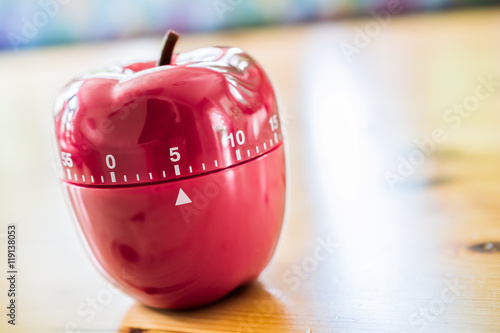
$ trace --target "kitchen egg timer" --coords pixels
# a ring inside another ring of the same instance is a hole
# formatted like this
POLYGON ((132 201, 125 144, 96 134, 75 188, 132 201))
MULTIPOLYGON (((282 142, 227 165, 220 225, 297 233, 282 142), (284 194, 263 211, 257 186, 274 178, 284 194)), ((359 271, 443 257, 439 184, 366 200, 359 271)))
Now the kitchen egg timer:
POLYGON ((275 249, 282 225, 285 204, 286 180, 285 155, 279 114, 274 91, 262 68, 241 49, 230 47, 210 47, 184 53, 172 54, 177 35, 171 32, 166 37, 161 59, 109 66, 104 70, 80 76, 66 86, 56 102, 54 120, 61 179, 85 241, 97 266, 107 278, 144 304, 161 308, 183 308, 202 305, 220 298, 238 286, 253 281, 267 265, 275 249))

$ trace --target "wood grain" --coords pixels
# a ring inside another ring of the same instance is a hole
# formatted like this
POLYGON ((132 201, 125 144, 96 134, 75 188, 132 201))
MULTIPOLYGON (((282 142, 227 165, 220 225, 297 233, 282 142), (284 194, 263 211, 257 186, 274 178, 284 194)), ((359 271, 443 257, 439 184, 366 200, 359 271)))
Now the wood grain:
POLYGON ((340 51, 341 42, 352 43, 357 28, 364 28, 370 19, 345 20, 290 27, 266 28, 181 36, 177 50, 187 50, 210 45, 236 45, 246 50, 262 63, 274 84, 282 102, 289 149, 290 192, 286 224, 279 247, 268 269, 251 285, 239 289, 212 305, 187 311, 159 311, 142 306, 109 286, 90 263, 79 241, 52 168, 50 116, 53 97, 71 76, 129 56, 157 55, 161 38, 48 48, 16 54, 0 53, 0 185, 0 216, 3 245, 7 223, 19 224, 19 295, 18 324, 14 329, 1 320, 0 327, 7 332, 286 332, 499 332, 500 328, 500 97, 499 85, 471 111, 452 122, 445 116, 449 109, 473 96, 483 77, 500 81, 500 9, 485 9, 396 17, 348 62, 340 51), (412 157, 418 161, 391 189, 386 173, 397 174, 402 162, 412 157), (440 131, 447 138, 429 143, 435 130, 440 131), (420 144, 427 148, 428 154, 418 153, 420 144))

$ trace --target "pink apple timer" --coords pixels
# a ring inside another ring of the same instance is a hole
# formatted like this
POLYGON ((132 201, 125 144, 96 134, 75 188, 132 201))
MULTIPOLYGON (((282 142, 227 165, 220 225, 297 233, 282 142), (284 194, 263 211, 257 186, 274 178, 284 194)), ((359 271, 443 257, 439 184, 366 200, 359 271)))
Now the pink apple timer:
POLYGON ((103 274, 127 293, 148 306, 174 309, 198 306, 214 301, 239 286, 255 280, 268 263, 275 249, 282 225, 285 202, 285 158, 280 121, 275 95, 268 79, 260 66, 248 55, 239 48, 211 47, 184 53, 172 54, 177 35, 169 31, 159 61, 146 61, 118 66, 110 66, 105 70, 81 76, 67 85, 56 102, 54 121, 61 177, 82 234, 95 262, 103 274))

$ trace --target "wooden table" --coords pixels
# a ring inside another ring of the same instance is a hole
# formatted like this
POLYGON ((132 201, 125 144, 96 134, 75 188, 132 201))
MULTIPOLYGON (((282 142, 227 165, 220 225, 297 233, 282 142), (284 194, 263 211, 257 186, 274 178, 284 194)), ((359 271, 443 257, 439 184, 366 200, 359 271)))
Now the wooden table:
MULTIPOLYGON (((0 53, 0 174, 1 268, 5 272, 7 223, 18 224, 18 293, 17 326, 7 325, 4 313, 0 325, 3 332, 315 332, 500 332, 500 85, 483 81, 500 82, 500 8, 485 9, 396 17, 378 31, 373 19, 363 19, 182 36, 178 51, 220 44, 240 46, 259 60, 269 74, 281 99, 288 136, 290 189, 286 224, 275 258, 255 284, 236 291, 213 305, 190 311, 160 311, 146 308, 112 288, 97 272, 83 250, 63 198, 53 166, 50 126, 52 103, 57 91, 74 75, 114 61, 158 52, 160 37, 95 44, 54 47, 19 53, 0 53), (357 29, 371 29, 370 44, 359 46, 348 62, 340 49, 347 44, 354 45, 357 29)), ((1 278, 2 309, 7 305, 6 278, 1 278)))

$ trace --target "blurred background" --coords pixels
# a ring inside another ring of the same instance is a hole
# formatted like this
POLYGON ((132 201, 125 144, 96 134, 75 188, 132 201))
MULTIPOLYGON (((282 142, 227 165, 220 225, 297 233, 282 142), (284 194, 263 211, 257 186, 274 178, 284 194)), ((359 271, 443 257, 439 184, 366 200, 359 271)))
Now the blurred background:
POLYGON ((404 332, 499 332, 500 328, 500 160, 500 10, 497 1, 479 0, 288 0, 196 0, 172 1, 25 0, 0 2, 0 309, 6 307, 6 225, 17 224, 19 245, 18 324, 14 327, 1 319, 0 331, 10 332, 404 332), (243 48, 261 64, 272 81, 281 103, 282 124, 287 130, 290 187, 286 224, 275 258, 257 282, 206 308, 182 312, 156 311, 142 306, 115 289, 96 271, 81 244, 56 173, 52 134, 52 106, 59 91, 72 77, 115 63, 159 55, 163 34, 170 28, 181 33, 175 52, 184 52, 207 46, 228 45, 243 48), (326 258, 315 258, 316 248, 327 241, 336 245, 326 258))
MULTIPOLYGON (((367 1, 355 0, 276 0, 272 1, 256 0, 251 1, 241 0, 191 0, 187 1, 165 0, 148 0, 139 2, 131 0, 122 0, 98 1, 47 0, 33 1, 26 0, 19 2, 3 0, 0 4, 0 29, 3 33, 0 37, 0 49, 17 49, 54 44, 127 38, 153 34, 160 34, 170 29, 182 32, 211 31, 225 29, 278 24, 289 24, 367 15, 374 10, 385 9, 390 1, 380 0, 367 1)), ((401 3, 403 12, 410 12, 434 10, 445 10, 455 8, 496 4, 495 0, 416 0, 403 2, 391 1, 395 4, 401 3)))

